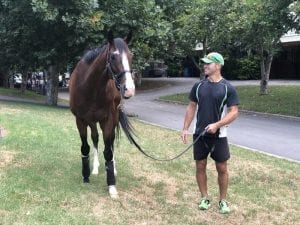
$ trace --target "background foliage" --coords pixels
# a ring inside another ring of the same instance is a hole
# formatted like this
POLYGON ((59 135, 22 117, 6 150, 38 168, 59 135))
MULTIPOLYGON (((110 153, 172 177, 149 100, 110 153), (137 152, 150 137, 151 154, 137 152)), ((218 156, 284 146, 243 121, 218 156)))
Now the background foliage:
POLYGON ((62 71, 71 70, 86 50, 103 44, 108 30, 113 28, 116 36, 124 37, 131 29, 135 35, 131 47, 135 56, 134 69, 141 72, 153 59, 162 61, 169 66, 169 76, 179 76, 182 72, 182 61, 187 56, 191 58, 197 68, 199 65, 199 58, 210 51, 220 51, 230 63, 227 70, 231 77, 238 79, 244 79, 260 77, 267 81, 269 77, 269 70, 273 57, 278 51, 279 38, 290 29, 299 29, 299 2, 290 0, 244 0, 238 1, 222 0, 150 0, 146 1, 130 0, 68 0, 64 1, 50 0, 0 0, 0 77, 6 79, 8 73, 19 72, 25 74, 29 71, 48 70, 55 71, 52 77, 55 86, 55 76, 62 71), (203 44, 203 51, 195 51, 195 46, 199 43, 203 44), (257 75, 257 70, 262 71, 257 75))

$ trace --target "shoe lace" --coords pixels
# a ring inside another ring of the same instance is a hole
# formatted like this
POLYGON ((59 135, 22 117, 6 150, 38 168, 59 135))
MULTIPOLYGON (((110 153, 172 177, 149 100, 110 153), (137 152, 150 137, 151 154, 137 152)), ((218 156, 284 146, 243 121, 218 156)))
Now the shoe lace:
POLYGON ((207 198, 203 198, 201 201, 202 205, 204 203, 205 204, 209 204, 210 202, 207 198))
POLYGON ((220 207, 223 208, 227 208, 228 207, 226 202, 223 200, 222 199, 219 203, 220 207))

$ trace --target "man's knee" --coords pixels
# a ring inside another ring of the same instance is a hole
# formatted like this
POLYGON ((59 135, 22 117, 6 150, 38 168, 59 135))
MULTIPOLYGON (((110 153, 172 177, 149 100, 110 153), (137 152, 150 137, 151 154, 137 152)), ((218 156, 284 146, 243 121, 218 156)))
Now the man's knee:
POLYGON ((200 173, 206 172, 206 170, 207 160, 197 160, 196 163, 196 169, 197 171, 195 172, 200 173))
POLYGON ((220 162, 222 163, 218 162, 216 163, 216 167, 218 174, 227 174, 228 172, 227 166, 227 162, 226 161, 224 162, 220 162))

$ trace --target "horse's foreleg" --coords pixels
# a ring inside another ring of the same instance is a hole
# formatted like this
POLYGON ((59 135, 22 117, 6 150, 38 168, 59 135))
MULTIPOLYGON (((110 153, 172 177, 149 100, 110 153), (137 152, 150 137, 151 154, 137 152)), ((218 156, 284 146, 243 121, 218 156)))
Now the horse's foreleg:
POLYGON ((107 184, 110 185, 115 185, 116 182, 114 172, 113 154, 113 145, 110 140, 109 141, 105 141, 105 148, 103 154, 104 154, 106 170, 107 172, 107 184))
POLYGON ((82 144, 81 146, 82 160, 82 170, 83 182, 88 183, 89 181, 90 172, 89 159, 90 146, 88 145, 87 138, 87 125, 83 120, 76 118, 76 122, 77 126, 80 136, 82 144))
POLYGON ((115 171, 114 166, 113 156, 114 150, 114 142, 115 136, 114 129, 111 128, 114 126, 109 126, 106 123, 106 127, 104 126, 101 127, 103 132, 104 146, 105 144, 104 152, 103 152, 105 160, 105 164, 107 176, 107 182, 109 193, 112 198, 118 198, 118 193, 115 185, 116 185, 115 171), (107 127, 110 127, 110 129, 107 129, 107 127))
POLYGON ((92 174, 97 175, 98 173, 98 168, 100 164, 99 162, 98 153, 98 145, 99 135, 98 133, 96 124, 92 124, 91 126, 90 124, 91 130, 91 137, 93 142, 94 150, 93 167, 92 174))
POLYGON ((107 180, 108 190, 111 197, 112 198, 118 198, 118 193, 116 187, 116 182, 114 165, 113 156, 113 143, 109 141, 107 142, 105 142, 104 157, 106 162, 105 163, 107 175, 107 180))

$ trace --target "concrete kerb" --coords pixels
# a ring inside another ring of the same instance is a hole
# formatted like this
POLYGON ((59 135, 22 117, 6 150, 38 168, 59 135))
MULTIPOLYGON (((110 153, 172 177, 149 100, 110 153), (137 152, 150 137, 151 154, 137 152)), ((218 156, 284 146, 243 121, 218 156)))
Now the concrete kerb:
POLYGON ((289 158, 287 158, 280 156, 269 153, 256 149, 247 147, 242 145, 234 144, 229 142, 229 144, 234 146, 246 149, 252 151, 260 153, 265 155, 274 157, 279 159, 283 159, 291 162, 300 163, 300 161, 291 159, 289 158))

